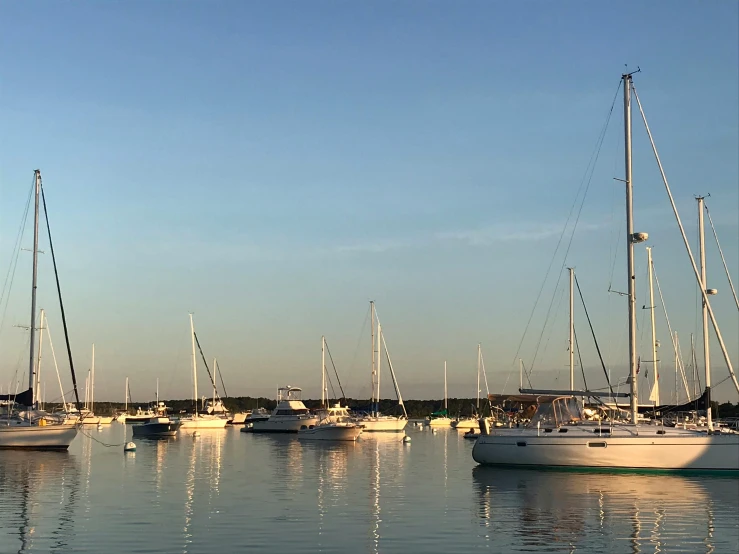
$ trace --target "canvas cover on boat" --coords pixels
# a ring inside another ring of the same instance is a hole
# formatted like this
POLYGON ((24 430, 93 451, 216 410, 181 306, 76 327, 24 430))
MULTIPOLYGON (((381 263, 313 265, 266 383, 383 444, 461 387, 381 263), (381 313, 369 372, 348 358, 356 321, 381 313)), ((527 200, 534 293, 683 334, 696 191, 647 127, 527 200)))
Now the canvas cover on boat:
POLYGON ((16 394, 10 394, 4 395, 0 394, 0 401, 6 400, 7 401, 13 401, 21 405, 27 406, 31 406, 33 402, 33 392, 30 388, 23 392, 16 394))

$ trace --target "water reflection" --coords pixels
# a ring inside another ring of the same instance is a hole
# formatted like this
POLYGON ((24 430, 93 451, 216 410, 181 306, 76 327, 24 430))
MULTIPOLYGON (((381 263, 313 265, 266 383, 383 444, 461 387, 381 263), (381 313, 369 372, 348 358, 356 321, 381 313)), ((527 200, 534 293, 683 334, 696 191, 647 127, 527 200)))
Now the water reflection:
POLYGON ((78 500, 81 477, 81 472, 76 458, 68 453, 8 451, 3 453, 0 464, 0 546, 19 553, 27 553, 33 551, 54 551, 68 548, 75 536, 73 517, 78 500))
POLYGON ((194 536, 193 523, 196 519, 195 511, 196 505, 196 496, 203 497, 205 491, 199 491, 198 482, 200 481, 207 488, 208 510, 211 511, 214 500, 220 493, 221 466, 222 448, 226 432, 224 429, 199 430, 199 436, 195 437, 191 434, 181 434, 178 439, 184 447, 184 451, 188 461, 185 482, 184 522, 183 529, 183 553, 187 553, 193 544, 194 536))
POLYGON ((739 501, 739 480, 728 478, 689 477, 676 475, 619 474, 523 470, 477 467, 473 471, 473 479, 477 496, 479 520, 486 530, 498 534, 513 533, 513 542, 531 548, 555 547, 566 552, 587 542, 588 549, 610 549, 614 544, 624 544, 623 549, 633 553, 670 551, 707 552, 719 551, 713 537, 715 503, 727 503, 725 508, 735 512, 739 501), (509 506, 519 506, 511 513, 509 506))

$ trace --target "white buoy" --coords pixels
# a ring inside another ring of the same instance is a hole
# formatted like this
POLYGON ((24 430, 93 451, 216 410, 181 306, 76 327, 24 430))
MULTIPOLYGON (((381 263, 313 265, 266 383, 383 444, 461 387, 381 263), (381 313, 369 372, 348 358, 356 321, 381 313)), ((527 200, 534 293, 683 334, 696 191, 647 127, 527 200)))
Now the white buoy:
POLYGON ((124 452, 135 452, 136 450, 136 444, 133 442, 127 442, 124 446, 124 452))
POLYGON ((98 431, 102 430, 102 425, 100 424, 97 425, 97 429, 98 431))
POLYGON ((411 441, 411 437, 407 435, 405 435, 402 441, 404 443, 410 443, 411 441))
POLYGON ((431 430, 432 434, 436 434, 437 430, 436 429, 432 427, 431 430))
POLYGON ((193 430, 192 437, 195 438, 196 438, 201 435, 200 434, 196 429, 194 432, 193 430))

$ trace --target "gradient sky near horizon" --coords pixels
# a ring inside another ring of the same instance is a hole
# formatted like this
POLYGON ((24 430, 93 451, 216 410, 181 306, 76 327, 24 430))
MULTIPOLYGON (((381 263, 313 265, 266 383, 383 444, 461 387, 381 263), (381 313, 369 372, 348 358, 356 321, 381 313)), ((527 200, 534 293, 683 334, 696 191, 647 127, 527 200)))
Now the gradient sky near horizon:
MULTIPOLYGON (((135 403, 151 400, 157 383, 165 399, 191 396, 189 311, 207 357, 218 357, 229 395, 272 396, 278 384, 302 385, 308 398, 320 394, 320 337, 324 333, 349 397, 369 397, 368 300, 375 300, 403 394, 408 398, 441 398, 444 362, 448 362, 449 396, 474 396, 477 346, 481 342, 490 390, 512 392, 518 387, 517 353, 532 372, 535 387, 565 386, 568 381, 566 267, 574 265, 613 381, 624 380, 627 360, 625 298, 611 292, 626 290, 623 184, 623 119, 619 80, 624 69, 642 68, 635 81, 693 249, 696 242, 695 194, 705 194, 733 279, 739 282, 739 5, 735 2, 344 2, 138 1, 119 2, 4 2, 0 7, 0 263, 3 281, 13 258, 13 247, 36 167, 42 171, 77 370, 83 382, 96 343, 96 399, 122 400, 127 375, 135 403), (582 183, 590 183, 574 237, 565 258, 571 224, 554 259, 556 246, 582 183), (594 168, 589 165, 615 96, 615 105, 594 168), (527 323, 551 260, 552 268, 525 334, 527 323)), ((695 282, 642 125, 634 112, 635 230, 648 232, 671 323, 688 364, 691 333, 700 333, 695 282)), ((27 369, 28 326, 31 255, 22 249, 11 291, 0 306, 0 389, 14 388, 27 369)), ((709 282, 720 292, 712 301, 735 368, 739 365, 739 319, 713 239, 708 234, 709 282)), ((39 306, 49 310, 49 326, 64 382, 69 380, 47 239, 41 235, 39 306)), ((662 312, 657 315, 663 400, 675 391, 674 357, 662 312)), ((605 381, 579 304, 577 330, 589 386, 602 386, 605 381)), ((651 360, 647 309, 638 314, 642 378, 651 360)), ((646 306, 646 251, 637 246, 637 306, 646 306)), ((50 351, 43 350, 47 401, 59 397, 50 351)), ((715 384, 728 375, 715 338, 712 344, 715 384)), ((739 401, 732 384, 726 380, 715 388, 718 399, 739 401)), ((31 248, 32 229, 29 220, 20 246, 31 248)), ((201 371, 198 386, 207 393, 207 376, 201 371)))

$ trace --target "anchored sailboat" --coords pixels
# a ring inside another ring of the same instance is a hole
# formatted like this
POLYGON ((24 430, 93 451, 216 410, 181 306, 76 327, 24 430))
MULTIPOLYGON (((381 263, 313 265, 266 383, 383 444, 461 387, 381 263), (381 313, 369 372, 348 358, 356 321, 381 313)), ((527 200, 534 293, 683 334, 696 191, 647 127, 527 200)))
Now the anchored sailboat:
POLYGON ((189 314, 190 320, 192 351, 193 385, 193 397, 195 408, 192 417, 181 418, 181 429, 225 428, 228 419, 211 414, 199 414, 197 409, 198 401, 197 376, 197 362, 195 346, 196 337, 195 333, 192 313, 189 314))
POLYGON ((370 327, 372 350, 371 362, 372 388, 372 405, 369 414, 357 417, 357 422, 364 427, 364 432, 403 432, 407 424, 408 418, 389 355, 379 319, 376 314, 374 301, 370 301, 370 327), (384 415, 379 411, 380 395, 381 360, 383 351, 387 357, 389 368, 399 405, 404 414, 399 416, 384 415), (375 343, 374 322, 377 321, 377 339, 375 343))
POLYGON ((632 82, 632 74, 623 74, 624 91, 625 154, 629 349, 630 371, 629 387, 631 424, 606 424, 584 422, 580 404, 572 391, 550 391, 550 395, 540 397, 536 412, 526 428, 491 429, 481 420, 482 433, 473 447, 472 458, 480 464, 549 467, 555 466, 633 469, 739 471, 739 434, 715 433, 711 422, 710 399, 711 374, 708 347, 705 348, 706 391, 709 402, 707 412, 708 428, 706 432, 638 423, 638 404, 636 334, 636 283, 634 267, 634 244, 647 240, 647 233, 635 233, 633 229, 631 151, 631 111, 632 91, 638 105, 677 221, 703 298, 703 322, 704 344, 708 343, 708 320, 710 316, 728 368, 739 391, 739 386, 708 299, 710 293, 706 286, 703 240, 701 235, 701 272, 696 266, 640 103, 632 82))
MULTIPOLYGON (((31 305, 30 336, 29 389, 17 395, 0 395, 0 400, 25 406, 26 410, 18 412, 13 417, 3 418, 0 422, 0 448, 16 448, 66 450, 78 432, 77 424, 66 424, 38 409, 35 391, 35 336, 38 263, 39 223, 39 200, 43 200, 52 257, 56 274, 56 265, 43 192, 40 170, 34 170, 34 184, 35 196, 33 262, 31 305)), ((56 279, 69 358, 78 410, 79 402, 73 365, 59 283, 58 273, 56 279)))

